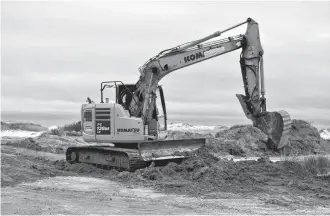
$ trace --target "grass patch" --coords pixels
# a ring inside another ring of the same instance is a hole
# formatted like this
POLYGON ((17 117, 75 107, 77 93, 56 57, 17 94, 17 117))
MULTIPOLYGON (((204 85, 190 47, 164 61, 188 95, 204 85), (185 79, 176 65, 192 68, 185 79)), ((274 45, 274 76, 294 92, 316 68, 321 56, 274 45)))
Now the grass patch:
POLYGON ((311 154, 307 155, 300 155, 294 154, 288 155, 282 154, 281 157, 281 161, 295 162, 301 165, 301 169, 308 172, 313 174, 314 175, 330 175, 330 156, 328 155, 315 155, 311 154))
POLYGON ((311 155, 309 156, 305 156, 301 161, 303 168, 304 168, 315 175, 326 175, 330 173, 330 160, 329 156, 319 155, 311 155))
POLYGON ((71 131, 80 132, 82 128, 81 127, 81 121, 79 121, 74 123, 68 124, 63 126, 64 131, 68 131, 73 132, 71 131))
POLYGON ((56 135, 60 136, 64 135, 64 131, 63 128, 56 128, 51 130, 50 131, 51 136, 52 135, 56 135))
POLYGON ((79 132, 73 131, 65 131, 63 127, 59 127, 61 128, 57 128, 50 130, 49 134, 53 135, 62 136, 82 136, 82 134, 79 130, 79 132))

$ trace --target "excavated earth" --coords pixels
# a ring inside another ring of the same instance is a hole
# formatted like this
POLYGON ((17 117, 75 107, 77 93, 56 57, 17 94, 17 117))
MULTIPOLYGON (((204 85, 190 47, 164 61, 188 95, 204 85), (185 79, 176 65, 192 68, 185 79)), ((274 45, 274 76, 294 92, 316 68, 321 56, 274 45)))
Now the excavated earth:
POLYGON ((288 158, 311 154, 315 155, 330 154, 330 142, 321 138, 316 128, 301 120, 294 120, 290 133, 289 144, 282 152, 273 152, 266 149, 267 136, 256 128, 249 126, 236 126, 222 130, 215 134, 201 134, 175 131, 171 131, 168 139, 208 137, 210 141, 206 146, 191 154, 190 158, 180 163, 171 162, 166 165, 157 167, 152 164, 148 167, 132 172, 102 169, 86 164, 68 164, 63 157, 67 147, 75 145, 91 145, 84 142, 81 137, 52 135, 46 132, 37 138, 14 139, 10 137, 2 137, 1 144, 1 214, 138 214, 263 214, 330 214, 330 187, 329 164, 319 173, 311 172, 298 160, 288 158), (231 158, 248 158, 259 156, 259 160, 251 160, 234 162, 231 158), (281 158, 280 162, 271 162, 272 157, 281 158))

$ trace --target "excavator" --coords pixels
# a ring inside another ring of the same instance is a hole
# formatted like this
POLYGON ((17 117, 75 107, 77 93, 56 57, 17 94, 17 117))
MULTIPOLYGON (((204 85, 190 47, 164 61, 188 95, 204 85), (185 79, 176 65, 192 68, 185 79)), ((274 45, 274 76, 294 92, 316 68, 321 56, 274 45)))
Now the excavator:
POLYGON ((222 31, 218 31, 203 38, 161 51, 159 54, 150 59, 139 69, 140 75, 138 81, 134 84, 125 84, 120 81, 109 81, 101 82, 100 88, 101 96, 101 103, 96 103, 88 97, 86 103, 81 106, 81 128, 84 141, 95 144, 94 145, 69 147, 66 152, 66 160, 70 163, 88 163, 104 168, 113 168, 131 171, 149 166, 153 162, 163 162, 190 157, 192 153, 208 143, 207 138, 174 140, 167 140, 167 115, 163 88, 158 82, 167 75, 182 68, 193 65, 236 50, 241 49, 239 61, 243 80, 245 94, 236 94, 246 117, 252 121, 254 127, 258 128, 268 136, 267 148, 279 150, 288 143, 288 132, 291 126, 290 116, 286 111, 270 112, 266 110, 265 86, 263 60, 264 53, 260 40, 258 23, 251 18, 247 20, 222 31), (226 32, 245 24, 247 24, 246 33, 222 39, 212 40, 226 32), (109 102, 109 98, 103 98, 103 93, 106 88, 112 88, 115 92, 115 101, 109 102))

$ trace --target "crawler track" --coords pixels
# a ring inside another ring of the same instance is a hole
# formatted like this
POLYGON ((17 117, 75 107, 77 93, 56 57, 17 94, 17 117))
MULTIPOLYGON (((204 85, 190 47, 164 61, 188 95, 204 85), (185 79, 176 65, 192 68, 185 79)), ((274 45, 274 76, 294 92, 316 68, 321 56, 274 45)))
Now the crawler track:
POLYGON ((147 166, 148 162, 142 160, 137 149, 129 149, 121 148, 106 146, 86 146, 84 147, 69 147, 66 152, 66 160, 70 163, 86 163, 102 167, 103 168, 114 168, 122 170, 133 171, 147 166))
POLYGON ((160 164, 174 160, 179 160, 188 156, 188 153, 198 149, 206 143, 206 138, 201 138, 197 139, 171 140, 152 141, 148 141, 137 143, 124 143, 126 144, 116 143, 114 147, 108 145, 75 147, 69 147, 66 152, 66 160, 70 163, 76 163, 78 162, 91 164, 105 168, 113 167, 122 170, 134 171, 137 169, 144 168, 153 161, 158 164, 160 164))

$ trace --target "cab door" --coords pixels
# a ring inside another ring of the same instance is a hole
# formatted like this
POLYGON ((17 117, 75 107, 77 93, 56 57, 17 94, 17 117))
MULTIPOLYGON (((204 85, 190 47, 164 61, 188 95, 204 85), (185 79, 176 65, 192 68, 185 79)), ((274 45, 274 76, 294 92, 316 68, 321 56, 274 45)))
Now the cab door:
POLYGON ((92 135, 93 133, 93 107, 91 106, 86 105, 82 105, 82 117, 81 122, 82 126, 81 130, 86 133, 92 135))
POLYGON ((161 86, 158 86, 157 90, 156 91, 156 102, 155 106, 158 122, 157 120, 158 137, 159 139, 163 139, 166 137, 167 133, 167 117, 165 100, 163 90, 161 86))

